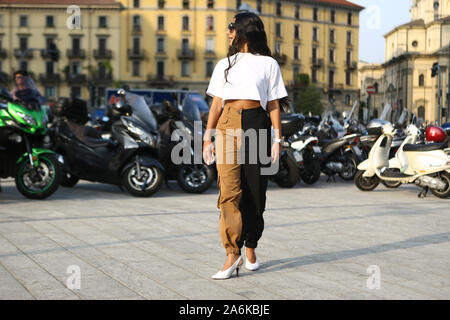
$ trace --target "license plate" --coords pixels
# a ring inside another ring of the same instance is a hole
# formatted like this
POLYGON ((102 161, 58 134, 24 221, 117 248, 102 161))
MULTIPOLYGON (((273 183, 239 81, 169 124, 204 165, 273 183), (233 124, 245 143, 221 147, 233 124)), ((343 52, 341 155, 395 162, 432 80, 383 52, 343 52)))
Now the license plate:
POLYGON ((317 146, 313 146, 313 149, 315 153, 321 153, 321 148, 317 146))
POLYGON ((296 151, 292 154, 294 154, 294 157, 297 162, 302 162, 303 160, 303 158, 301 154, 299 153, 301 152, 296 151))

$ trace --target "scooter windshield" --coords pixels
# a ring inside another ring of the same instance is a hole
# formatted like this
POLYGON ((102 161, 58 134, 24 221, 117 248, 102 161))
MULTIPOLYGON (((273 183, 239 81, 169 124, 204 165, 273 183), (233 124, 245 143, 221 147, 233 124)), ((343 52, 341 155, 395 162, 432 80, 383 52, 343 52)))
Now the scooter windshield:
POLYGON ((149 126, 152 131, 157 131, 157 124, 156 120, 150 110, 144 98, 144 97, 131 93, 126 93, 125 98, 127 102, 132 108, 132 116, 136 118, 144 123, 149 126))
POLYGON ((190 96, 192 95, 187 95, 183 103, 181 113, 182 111, 183 117, 184 117, 189 121, 201 121, 200 111, 197 102, 195 101, 195 97, 190 96))

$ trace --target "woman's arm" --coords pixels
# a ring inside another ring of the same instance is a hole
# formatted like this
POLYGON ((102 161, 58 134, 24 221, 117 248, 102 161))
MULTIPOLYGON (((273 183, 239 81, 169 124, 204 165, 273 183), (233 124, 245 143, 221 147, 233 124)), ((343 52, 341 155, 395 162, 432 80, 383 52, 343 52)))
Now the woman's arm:
MULTIPOLYGON (((281 115, 280 108, 278 100, 274 100, 267 103, 267 110, 269 113, 272 124, 273 130, 274 128, 275 139, 280 139, 280 141, 282 137, 281 130, 281 115)), ((271 159, 273 163, 277 162, 280 158, 282 150, 281 142, 275 142, 272 146, 271 155, 271 159)))
POLYGON ((203 140, 205 141, 205 145, 207 142, 211 142, 211 138, 217 125, 218 120, 222 112, 222 99, 217 97, 213 97, 208 117, 206 131, 203 140))

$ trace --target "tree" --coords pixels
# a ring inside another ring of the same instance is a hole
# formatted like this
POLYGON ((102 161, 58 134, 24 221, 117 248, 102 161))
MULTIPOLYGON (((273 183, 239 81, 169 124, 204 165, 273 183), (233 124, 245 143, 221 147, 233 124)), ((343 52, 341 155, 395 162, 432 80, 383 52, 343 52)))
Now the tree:
POLYGON ((322 93, 320 89, 312 85, 308 85, 308 86, 301 88, 297 97, 295 104, 295 112, 300 112, 306 114, 310 112, 314 115, 320 115, 324 112, 324 108, 321 102, 322 97, 322 93))

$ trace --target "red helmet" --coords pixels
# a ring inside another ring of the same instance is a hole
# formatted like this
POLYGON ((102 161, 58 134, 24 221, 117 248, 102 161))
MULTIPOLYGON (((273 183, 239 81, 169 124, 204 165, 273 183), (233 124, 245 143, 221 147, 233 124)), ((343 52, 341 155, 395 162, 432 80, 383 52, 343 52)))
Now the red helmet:
POLYGON ((442 128, 434 126, 429 126, 426 130, 426 140, 429 142, 434 142, 436 143, 445 141, 447 137, 447 135, 446 133, 442 128))

